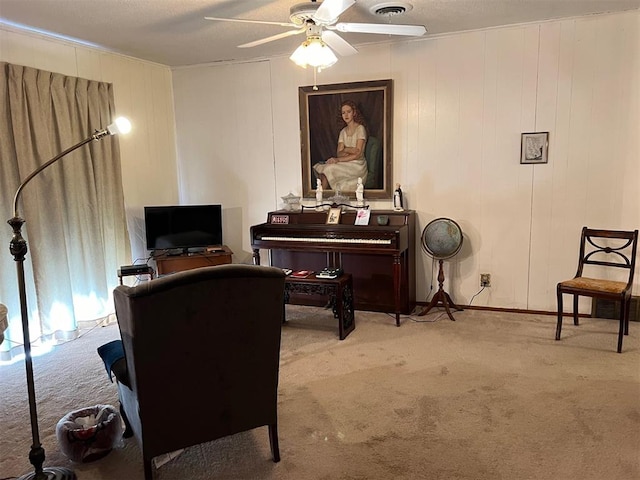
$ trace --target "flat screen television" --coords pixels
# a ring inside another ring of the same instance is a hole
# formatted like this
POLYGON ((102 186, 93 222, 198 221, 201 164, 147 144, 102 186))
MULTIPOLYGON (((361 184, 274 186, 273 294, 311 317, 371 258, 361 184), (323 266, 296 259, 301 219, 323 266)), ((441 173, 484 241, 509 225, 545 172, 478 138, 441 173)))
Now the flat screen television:
POLYGON ((205 205, 144 206, 144 216, 146 235, 146 245, 148 250, 166 250, 178 253, 193 251, 200 251, 209 246, 222 245, 222 206, 218 204, 205 205))

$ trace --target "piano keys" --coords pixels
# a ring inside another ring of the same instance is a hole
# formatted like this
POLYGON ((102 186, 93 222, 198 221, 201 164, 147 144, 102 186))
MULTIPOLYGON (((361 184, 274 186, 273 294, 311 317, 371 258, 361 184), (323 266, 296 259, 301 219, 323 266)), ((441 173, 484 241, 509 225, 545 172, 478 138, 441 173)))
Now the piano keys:
POLYGON ((298 237, 276 236, 270 236, 266 235, 261 237, 260 240, 265 241, 277 241, 311 243, 317 242, 329 244, 337 243, 344 244, 348 243, 351 244, 374 244, 391 245, 392 241, 391 239, 379 239, 357 238, 336 238, 314 237, 298 237))
MULTIPOLYGON (((260 264, 260 250, 269 250, 270 265, 297 270, 321 270, 326 267, 341 268, 353 276, 354 305, 356 309, 391 313, 395 314, 396 325, 400 326, 400 314, 410 314, 415 306, 415 211, 371 211, 369 225, 355 225, 355 211, 347 211, 341 215, 339 224, 326 224, 326 213, 314 211, 293 212, 289 211, 269 212, 266 223, 251 226, 251 239, 254 263, 260 264), (380 215, 388 218, 387 225, 377 225, 377 219, 380 215)), ((322 305, 322 299, 315 300, 303 295, 291 299, 291 303, 322 305)))

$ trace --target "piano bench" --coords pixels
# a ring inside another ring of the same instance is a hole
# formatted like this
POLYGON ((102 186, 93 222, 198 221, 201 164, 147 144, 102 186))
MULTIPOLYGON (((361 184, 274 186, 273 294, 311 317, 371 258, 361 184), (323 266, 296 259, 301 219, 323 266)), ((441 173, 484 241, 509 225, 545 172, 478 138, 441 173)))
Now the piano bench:
POLYGON ((345 339, 355 328, 355 320, 352 281, 352 275, 348 273, 334 279, 315 278, 315 275, 305 278, 294 278, 287 276, 285 280, 285 303, 289 302, 290 294, 293 293, 315 295, 329 296, 333 310, 334 318, 338 319, 339 335, 340 340, 345 339))

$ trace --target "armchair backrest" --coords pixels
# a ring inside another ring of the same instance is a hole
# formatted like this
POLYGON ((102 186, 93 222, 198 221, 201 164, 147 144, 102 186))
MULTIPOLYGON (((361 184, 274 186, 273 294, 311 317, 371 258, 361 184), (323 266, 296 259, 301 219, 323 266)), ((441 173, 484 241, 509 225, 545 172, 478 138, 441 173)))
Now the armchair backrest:
POLYGON ((139 419, 132 419, 139 431, 133 431, 142 443, 145 457, 150 457, 275 422, 281 326, 283 318, 284 274, 280 268, 232 264, 195 269, 144 282, 135 287, 119 286, 114 290, 115 307, 124 349, 131 389, 137 400, 139 419))

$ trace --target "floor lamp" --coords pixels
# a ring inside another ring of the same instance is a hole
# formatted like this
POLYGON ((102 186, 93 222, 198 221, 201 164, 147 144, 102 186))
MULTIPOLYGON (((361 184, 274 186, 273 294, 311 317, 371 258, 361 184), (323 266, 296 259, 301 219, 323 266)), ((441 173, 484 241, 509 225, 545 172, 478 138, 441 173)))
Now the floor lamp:
POLYGON ((45 163, 28 175, 18 188, 15 194, 13 204, 14 217, 7 221, 13 229, 13 237, 10 243, 10 252, 16 263, 24 346, 26 374, 32 436, 32 444, 29 456, 30 463, 34 466, 35 471, 21 477, 17 480, 76 480, 76 475, 72 470, 61 467, 43 467, 45 452, 40 442, 38 424, 29 328, 24 269, 24 262, 27 251, 27 244, 21 233, 22 225, 26 222, 18 215, 18 202, 23 188, 35 177, 46 168, 75 150, 92 141, 99 140, 108 135, 114 135, 118 133, 127 133, 131 127, 127 119, 120 117, 112 124, 101 130, 96 130, 94 134, 64 151, 45 163))

